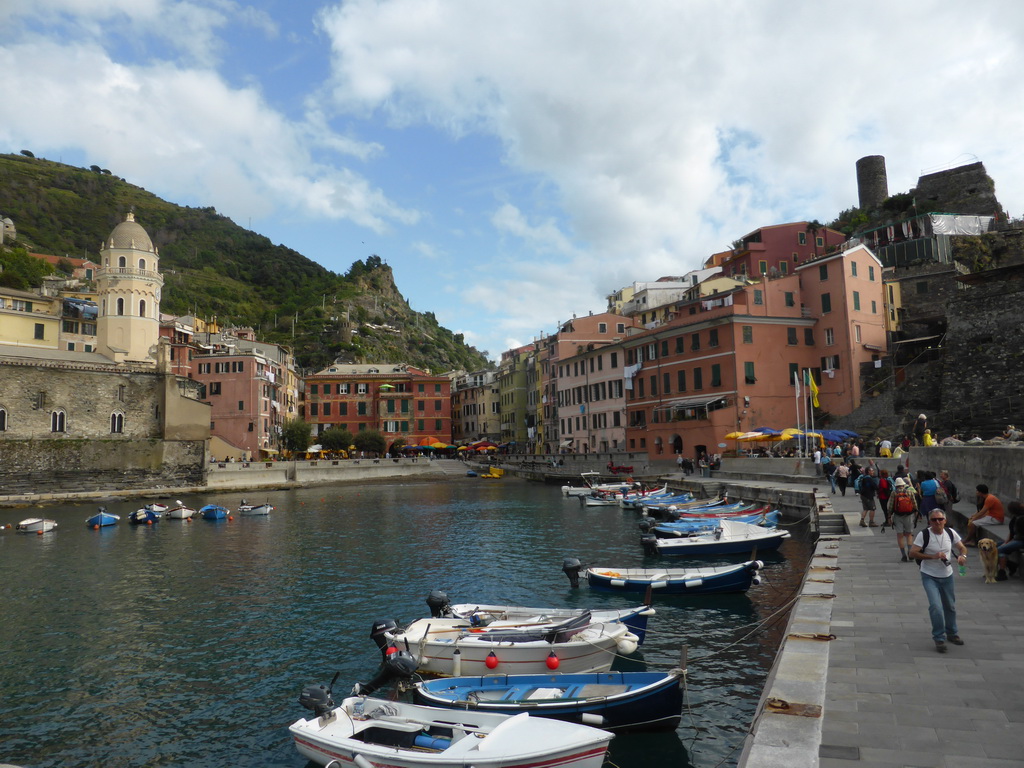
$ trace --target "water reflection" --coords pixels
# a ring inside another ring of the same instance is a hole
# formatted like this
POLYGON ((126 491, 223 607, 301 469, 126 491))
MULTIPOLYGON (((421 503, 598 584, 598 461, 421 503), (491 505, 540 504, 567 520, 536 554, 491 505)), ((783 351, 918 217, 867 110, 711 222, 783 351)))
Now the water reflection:
MULTIPOLYGON (((269 517, 239 517, 223 522, 164 520, 152 526, 129 526, 124 518, 141 503, 112 501, 104 506, 123 517, 119 525, 94 531, 84 525, 95 504, 46 508, 60 526, 56 533, 37 536, 0 535, 0 648, 0 739, 5 760, 39 767, 75 765, 304 766, 288 739, 287 725, 305 714, 295 701, 302 686, 341 671, 339 690, 372 674, 380 658, 368 634, 373 620, 388 616, 406 622, 427 615, 426 597, 432 589, 444 589, 453 601, 580 607, 623 606, 637 602, 637 596, 570 588, 560 566, 565 556, 626 566, 642 564, 635 513, 614 508, 585 508, 565 501, 556 488, 510 481, 490 484, 474 481, 307 489, 266 494, 276 509, 269 517)), ((733 764, 783 628, 781 624, 751 633, 794 593, 807 558, 808 546, 796 535, 776 558, 766 559, 766 583, 744 595, 660 599, 642 653, 616 662, 617 668, 667 669, 677 665, 685 644, 690 664, 687 683, 688 711, 677 733, 618 736, 611 756, 617 766, 733 764)), ((181 499, 194 508, 213 502, 236 510, 241 493, 181 499)), ((0 524, 31 516, 23 510, 0 510, 0 524)))

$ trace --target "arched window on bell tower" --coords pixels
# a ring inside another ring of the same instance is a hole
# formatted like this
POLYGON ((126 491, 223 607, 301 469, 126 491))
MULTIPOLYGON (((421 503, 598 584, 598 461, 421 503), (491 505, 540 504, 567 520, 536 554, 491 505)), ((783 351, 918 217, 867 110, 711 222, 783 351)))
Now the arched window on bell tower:
POLYGON ((139 304, 139 317, 146 317, 146 300, 141 300, 139 304))
POLYGON ((122 316, 125 314, 125 304, 123 298, 117 298, 117 315, 122 316))

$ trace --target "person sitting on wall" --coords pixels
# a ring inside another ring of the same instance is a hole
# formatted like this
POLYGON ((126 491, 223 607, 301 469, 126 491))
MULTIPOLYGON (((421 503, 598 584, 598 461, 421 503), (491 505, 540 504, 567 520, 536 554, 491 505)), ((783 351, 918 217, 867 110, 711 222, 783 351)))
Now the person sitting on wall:
POLYGON ((1002 524, 1004 520, 1004 508, 1002 503, 995 495, 990 493, 987 484, 976 485, 978 510, 968 521, 966 534, 964 538, 964 544, 971 546, 976 546, 977 526, 987 524, 1002 524))
POLYGON ((1017 567, 1014 563, 1008 563, 1008 555, 1014 552, 1021 552, 1024 548, 1024 505, 1015 500, 1006 505, 1010 515, 1009 522, 1009 532, 1007 538, 996 548, 999 556, 996 581, 1007 581, 1007 568, 1012 573, 1016 571, 1017 567))

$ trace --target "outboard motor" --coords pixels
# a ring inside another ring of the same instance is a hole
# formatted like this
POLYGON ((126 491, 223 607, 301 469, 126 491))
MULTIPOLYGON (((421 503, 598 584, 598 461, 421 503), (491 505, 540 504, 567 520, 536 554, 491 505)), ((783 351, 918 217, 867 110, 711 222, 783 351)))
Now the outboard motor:
POLYGON ((386 660, 387 655, 388 642, 386 638, 386 633, 395 631, 398 627, 397 621, 392 619, 378 620, 372 625, 370 636, 386 660))
POLYGON ((651 555, 653 556, 658 554, 657 536, 651 533, 647 533, 642 536, 641 537, 640 541, 646 555, 651 555))
POLYGON ((669 507, 665 512, 665 516, 667 520, 674 522, 680 520, 681 514, 679 510, 673 507, 669 507))
POLYGON ((639 529, 642 533, 646 534, 650 533, 654 525, 652 520, 648 517, 642 517, 638 524, 639 529))
POLYGON ((383 686, 399 680, 410 680, 416 671, 417 665, 415 658, 409 653, 405 651, 398 651, 385 657, 384 661, 375 677, 367 683, 357 683, 353 686, 352 695, 361 696, 371 695, 383 686))
POLYGON ((452 611, 450 602, 446 593, 440 590, 432 590, 425 601, 430 609, 432 618, 443 618, 452 616, 452 611))
POLYGON ((299 698, 299 703, 305 708, 313 711, 316 717, 320 717, 331 711, 335 706, 332 696, 332 688, 338 677, 340 672, 335 674, 330 686, 318 685, 310 685, 303 689, 299 698))
POLYGON ((562 569, 570 581, 571 588, 575 589, 579 587, 579 581, 580 571, 584 568, 578 558, 572 557, 564 559, 562 569))

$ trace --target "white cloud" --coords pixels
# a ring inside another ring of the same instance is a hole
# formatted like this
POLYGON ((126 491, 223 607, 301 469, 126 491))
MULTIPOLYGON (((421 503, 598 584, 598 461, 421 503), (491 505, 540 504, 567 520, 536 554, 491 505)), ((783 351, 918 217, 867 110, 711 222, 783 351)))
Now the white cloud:
POLYGON ((209 70, 178 68, 166 63, 128 67, 111 60, 105 52, 91 45, 59 45, 39 42, 0 50, 0 69, 9 74, 0 80, 0 99, 6 106, 7 117, 0 126, 0 138, 9 145, 39 148, 81 147, 89 161, 109 168, 116 174, 128 173, 135 180, 145 179, 185 203, 216 204, 219 210, 237 221, 268 216, 280 210, 292 209, 327 219, 346 219, 381 233, 394 223, 413 224, 420 214, 392 203, 380 189, 352 170, 319 164, 310 157, 309 138, 320 135, 322 145, 337 148, 343 139, 328 140, 323 125, 292 124, 268 106, 257 89, 231 87, 209 70), (67 125, 74 125, 74 137, 67 133, 67 125), (186 189, 190 200, 180 199, 186 189))

